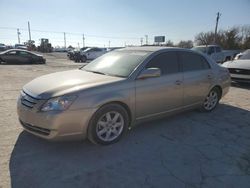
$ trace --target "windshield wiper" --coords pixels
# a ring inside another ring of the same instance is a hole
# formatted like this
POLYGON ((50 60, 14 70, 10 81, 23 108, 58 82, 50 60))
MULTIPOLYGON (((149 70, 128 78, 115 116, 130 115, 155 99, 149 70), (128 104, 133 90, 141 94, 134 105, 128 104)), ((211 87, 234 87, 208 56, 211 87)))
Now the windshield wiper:
POLYGON ((93 71, 84 69, 81 69, 85 71, 94 73, 98 74, 107 75, 105 73, 97 71, 93 71))
POLYGON ((123 76, 114 74, 110 74, 97 71, 87 70, 83 68, 84 69, 80 69, 88 72, 90 72, 103 75, 111 76, 115 77, 119 77, 126 78, 126 76, 123 76))
POLYGON ((90 71, 90 72, 98 74, 107 75, 105 73, 97 71, 90 71))

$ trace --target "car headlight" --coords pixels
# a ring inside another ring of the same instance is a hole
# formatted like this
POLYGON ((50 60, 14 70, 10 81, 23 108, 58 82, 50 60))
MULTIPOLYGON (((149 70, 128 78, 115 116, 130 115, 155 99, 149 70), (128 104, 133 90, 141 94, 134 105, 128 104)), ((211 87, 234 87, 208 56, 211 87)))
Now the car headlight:
POLYGON ((62 111, 68 109, 69 107, 74 101, 77 97, 78 96, 60 96, 62 97, 58 97, 50 99, 41 107, 41 111, 45 112, 48 111, 62 111))

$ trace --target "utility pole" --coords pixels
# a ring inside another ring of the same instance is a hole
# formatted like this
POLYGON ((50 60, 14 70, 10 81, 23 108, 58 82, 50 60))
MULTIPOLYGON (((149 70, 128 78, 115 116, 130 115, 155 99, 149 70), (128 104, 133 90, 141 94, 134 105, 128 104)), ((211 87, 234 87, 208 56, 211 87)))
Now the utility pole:
POLYGON ((85 38, 83 33, 83 39, 82 37, 83 41, 83 47, 85 47, 85 38))
POLYGON ((21 32, 20 34, 19 29, 17 29, 18 42, 19 45, 20 43, 20 38, 21 32))
POLYGON ((31 35, 30 28, 30 24, 28 20, 28 27, 29 37, 29 41, 31 41, 31 35))
POLYGON ((140 39, 141 47, 143 44, 143 38, 140 39))
POLYGON ((148 44, 148 35, 145 35, 146 43, 147 46, 148 44))
POLYGON ((217 13, 216 22, 215 30, 214 37, 214 42, 216 45, 217 33, 218 23, 221 16, 221 13, 219 12, 217 13))
POLYGON ((64 31, 64 47, 66 50, 66 33, 64 31))
POLYGON ((109 39, 109 47, 110 49, 110 45, 111 41, 109 39))

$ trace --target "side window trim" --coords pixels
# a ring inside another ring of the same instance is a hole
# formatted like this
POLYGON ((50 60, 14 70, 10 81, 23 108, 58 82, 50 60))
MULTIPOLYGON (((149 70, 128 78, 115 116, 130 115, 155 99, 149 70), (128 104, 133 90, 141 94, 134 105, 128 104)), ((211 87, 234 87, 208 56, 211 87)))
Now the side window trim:
POLYGON ((205 57, 201 56, 200 55, 201 59, 203 59, 206 64, 207 64, 209 70, 210 68, 211 70, 211 65, 210 64, 205 57))

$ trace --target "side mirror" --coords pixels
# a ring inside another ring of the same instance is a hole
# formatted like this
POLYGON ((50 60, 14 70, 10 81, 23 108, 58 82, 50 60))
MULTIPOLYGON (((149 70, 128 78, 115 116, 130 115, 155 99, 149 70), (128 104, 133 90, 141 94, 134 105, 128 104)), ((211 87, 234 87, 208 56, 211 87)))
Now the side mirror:
POLYGON ((161 75, 161 70, 158 68, 148 68, 144 70, 143 70, 137 78, 138 79, 143 79, 156 77, 160 77, 161 75))

